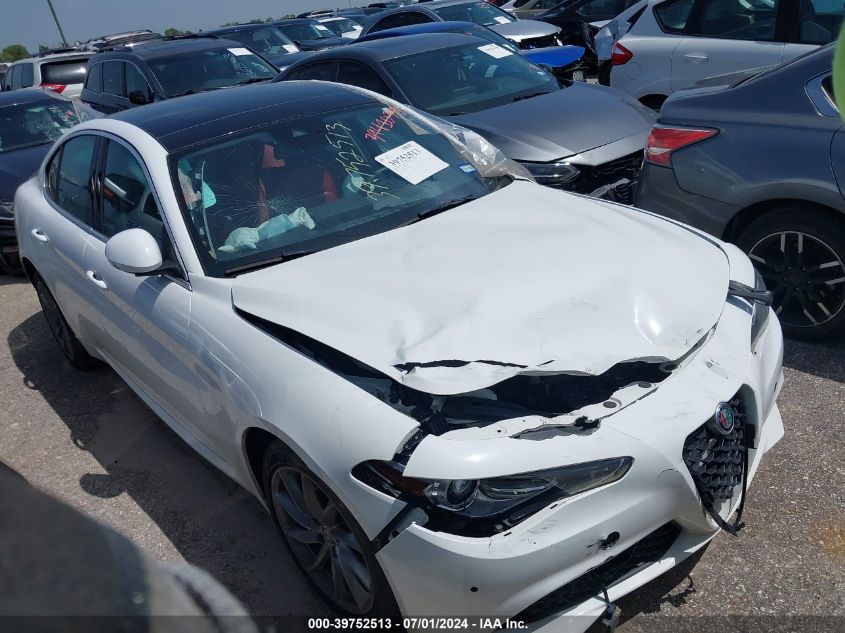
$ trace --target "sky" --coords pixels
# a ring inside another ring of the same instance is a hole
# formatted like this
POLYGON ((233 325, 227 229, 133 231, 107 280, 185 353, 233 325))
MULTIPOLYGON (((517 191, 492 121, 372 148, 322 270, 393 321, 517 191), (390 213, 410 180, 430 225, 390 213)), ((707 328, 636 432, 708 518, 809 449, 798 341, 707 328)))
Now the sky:
MULTIPOLYGON (((147 28, 161 32, 168 27, 189 30, 210 29, 231 21, 248 21, 254 18, 278 17, 291 13, 300 13, 314 9, 350 6, 350 0, 53 0, 53 5, 69 42, 77 40, 83 41, 95 36, 122 31, 147 28)), ((10 44, 21 43, 31 51, 37 50, 38 44, 58 44, 61 40, 46 0, 0 0, 0 49, 10 44)), ((351 2, 356 6, 369 4, 361 0, 351 2)))

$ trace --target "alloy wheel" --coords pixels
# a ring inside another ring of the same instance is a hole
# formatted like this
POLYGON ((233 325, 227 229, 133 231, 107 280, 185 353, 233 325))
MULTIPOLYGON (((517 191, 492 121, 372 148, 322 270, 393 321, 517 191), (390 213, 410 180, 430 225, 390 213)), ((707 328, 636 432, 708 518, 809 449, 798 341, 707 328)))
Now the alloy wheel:
POLYGON ((355 614, 365 614, 372 609, 374 601, 373 577, 360 544, 335 503, 319 482, 298 468, 290 466, 281 466, 272 475, 270 485, 273 507, 283 533, 299 563, 328 598, 345 611, 355 614))
POLYGON ((815 327, 833 319, 845 307, 845 264, 833 249, 822 240, 807 233, 796 231, 779 231, 761 239, 749 250, 749 256, 762 276, 774 297, 773 306, 783 324, 794 327, 815 327))

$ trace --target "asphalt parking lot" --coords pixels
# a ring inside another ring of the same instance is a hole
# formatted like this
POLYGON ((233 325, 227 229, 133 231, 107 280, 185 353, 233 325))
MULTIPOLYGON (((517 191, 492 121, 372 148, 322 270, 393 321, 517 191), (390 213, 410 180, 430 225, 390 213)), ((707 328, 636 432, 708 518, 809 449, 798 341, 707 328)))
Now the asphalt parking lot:
MULTIPOLYGON (((46 328, 34 291, 24 279, 0 277, 0 408, 3 420, 0 458, 35 484, 92 517, 114 527, 160 561, 187 560, 213 573, 257 616, 328 615, 328 609, 305 582, 276 533, 274 525, 256 500, 197 456, 145 407, 110 369, 79 373, 65 362, 46 328)), ((621 631, 702 630, 712 616, 739 616, 741 630, 842 630, 845 625, 845 379, 845 340, 819 344, 787 342, 785 361, 786 382, 780 400, 787 435, 763 463, 751 488, 745 515, 747 526, 736 539, 721 533, 703 553, 624 599, 621 631)))

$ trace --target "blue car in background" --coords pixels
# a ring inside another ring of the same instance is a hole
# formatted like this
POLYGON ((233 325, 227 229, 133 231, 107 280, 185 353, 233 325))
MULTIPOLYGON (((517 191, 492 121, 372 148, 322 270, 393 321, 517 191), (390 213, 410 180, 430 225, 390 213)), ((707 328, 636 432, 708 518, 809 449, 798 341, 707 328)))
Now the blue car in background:
POLYGON ((520 55, 552 72, 559 79, 581 81, 586 80, 586 64, 582 61, 585 51, 583 47, 571 45, 529 49, 520 49, 508 39, 486 27, 471 22, 453 21, 444 21, 419 24, 382 30, 359 37, 355 42, 359 43, 392 37, 430 33, 459 33, 475 36, 489 41, 520 55))

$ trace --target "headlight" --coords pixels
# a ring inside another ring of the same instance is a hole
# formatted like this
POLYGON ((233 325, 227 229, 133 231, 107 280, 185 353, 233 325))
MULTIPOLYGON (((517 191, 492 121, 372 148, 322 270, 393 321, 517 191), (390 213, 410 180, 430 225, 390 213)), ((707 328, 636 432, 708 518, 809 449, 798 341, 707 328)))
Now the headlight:
POLYGON ((0 201, 0 219, 7 220, 14 220, 14 206, 13 202, 7 201, 0 201))
POLYGON ((404 466, 395 462, 371 461, 360 464, 353 470, 353 476, 374 488, 426 510, 430 518, 430 526, 454 533, 479 536, 493 534, 515 524, 556 500, 575 495, 620 480, 629 470, 633 462, 632 457, 618 457, 522 474, 477 480, 428 480, 405 477, 402 473, 404 466))
POLYGON ((556 187, 560 187, 578 178, 580 172, 577 168, 566 162, 560 161, 561 162, 547 163, 520 162, 531 174, 539 185, 540 184, 556 187))
MULTIPOLYGON (((751 333, 751 349, 754 349, 768 322, 770 311, 769 305, 758 301, 753 301, 751 333)), ((765 282, 759 272, 755 268, 755 291, 765 291, 766 287, 765 282)))
POLYGON ((437 480, 430 483, 424 490, 425 495, 432 504, 449 511, 458 512, 470 518, 490 517, 499 514, 546 493, 552 493, 554 499, 571 496, 621 479, 629 470, 633 460, 628 456, 518 475, 478 480, 437 480))

